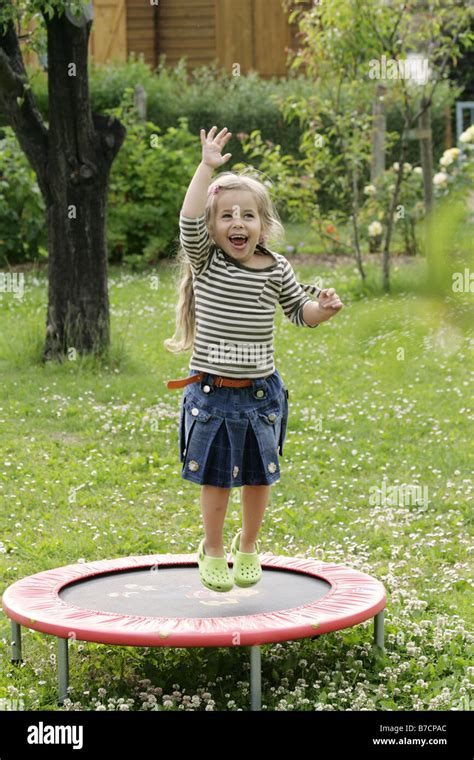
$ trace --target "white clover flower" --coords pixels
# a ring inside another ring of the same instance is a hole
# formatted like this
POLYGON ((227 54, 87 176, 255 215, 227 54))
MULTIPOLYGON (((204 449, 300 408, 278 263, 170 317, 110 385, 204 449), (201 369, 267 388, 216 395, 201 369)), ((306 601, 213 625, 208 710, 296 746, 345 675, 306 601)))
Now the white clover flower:
POLYGON ((381 234, 382 232, 382 225, 377 221, 373 221, 368 227, 368 232, 370 237, 374 237, 381 234))
POLYGON ((439 172, 433 176, 433 184, 438 187, 445 187, 447 183, 448 177, 448 175, 444 172, 439 172))
POLYGON ((474 124, 469 127, 461 134, 459 138, 460 142, 465 143, 467 143, 474 142, 474 124))
POLYGON ((369 195, 375 195, 376 193, 376 188, 373 184, 369 184, 364 187, 364 194, 369 195))
POLYGON ((398 172, 400 168, 399 162, 394 162, 392 167, 394 170, 398 172))
POLYGON ((409 173, 412 169, 412 164, 411 164, 407 162, 403 164, 404 171, 407 173, 409 173))
POLYGON ((418 166, 414 168, 413 172, 419 175, 421 175, 423 174, 423 170, 421 166, 418 166))

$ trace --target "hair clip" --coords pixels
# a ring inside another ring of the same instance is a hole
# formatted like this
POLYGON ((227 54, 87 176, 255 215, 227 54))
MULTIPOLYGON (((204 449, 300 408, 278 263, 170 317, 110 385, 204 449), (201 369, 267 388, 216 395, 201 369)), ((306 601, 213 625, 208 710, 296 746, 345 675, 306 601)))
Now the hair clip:
POLYGON ((216 194, 219 192, 220 187, 218 184, 213 186, 210 192, 215 195, 216 194))

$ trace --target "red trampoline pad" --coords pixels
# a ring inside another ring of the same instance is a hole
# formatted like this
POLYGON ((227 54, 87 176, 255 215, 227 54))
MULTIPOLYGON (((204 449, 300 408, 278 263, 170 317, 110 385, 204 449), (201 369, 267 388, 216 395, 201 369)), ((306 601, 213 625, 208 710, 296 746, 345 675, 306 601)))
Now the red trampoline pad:
POLYGON ((247 589, 237 588, 225 593, 207 590, 200 582, 196 555, 175 555, 167 554, 129 557, 74 564, 34 574, 12 584, 3 594, 2 603, 7 616, 26 627, 65 638, 129 646, 171 646, 175 647, 253 645, 304 638, 352 626, 373 617, 386 606, 385 589, 379 581, 367 574, 342 566, 313 560, 264 554, 260 557, 263 575, 259 583, 247 589))

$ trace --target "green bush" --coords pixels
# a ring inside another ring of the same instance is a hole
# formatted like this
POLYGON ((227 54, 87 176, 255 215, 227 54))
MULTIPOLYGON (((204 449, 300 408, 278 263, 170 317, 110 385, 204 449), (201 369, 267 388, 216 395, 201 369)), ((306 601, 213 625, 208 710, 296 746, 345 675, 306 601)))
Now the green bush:
MULTIPOLYGON (((230 76, 216 63, 187 72, 183 60, 175 67, 167 67, 164 55, 154 72, 141 59, 132 55, 127 63, 90 66, 90 86, 92 109, 97 112, 115 113, 127 124, 127 138, 112 167, 110 204, 108 223, 108 248, 111 259, 135 262, 139 256, 151 261, 161 254, 170 255, 177 232, 177 214, 191 176, 200 158, 199 129, 226 125, 233 134, 228 149, 233 154, 229 167, 255 161, 258 167, 258 157, 251 156, 237 136, 241 133, 261 135, 262 146, 279 145, 281 152, 276 164, 270 150, 266 152, 268 160, 259 167, 268 173, 276 188, 277 199, 284 219, 301 220, 311 206, 310 195, 318 184, 322 204, 321 213, 338 208, 342 213, 336 174, 322 175, 317 167, 304 166, 305 149, 300 143, 305 126, 297 119, 285 120, 278 104, 290 98, 296 101, 309 97, 314 86, 306 77, 290 72, 287 78, 262 79, 255 73, 245 76, 230 76), (133 111, 133 89, 140 83, 147 93, 147 122, 142 124, 133 111), (152 133, 158 136, 156 147, 150 147, 152 133)), ((2 166, 0 170, 8 173, 8 189, 3 183, 0 193, 2 231, 0 251, 13 262, 44 255, 46 242, 43 203, 32 172, 9 131, 8 145, 14 153, 15 174, 2 166), (26 229, 24 217, 30 219, 26 229)), ((452 103, 453 92, 442 82, 436 91, 432 109, 434 160, 438 161, 444 150, 445 107, 452 103)), ((32 91, 45 122, 48 118, 47 74, 36 70, 31 79, 32 91)), ((387 103, 387 131, 396 131, 400 127, 398 112, 387 103)), ((419 146, 416 140, 410 142, 408 161, 417 162, 419 146)), ((397 145, 387 150, 387 167, 397 158, 397 145)))
MULTIPOLYGON (((179 211, 189 182, 200 159, 200 142, 188 132, 186 118, 180 117, 178 127, 171 127, 164 131, 151 121, 141 122, 133 105, 133 90, 127 89, 120 107, 106 111, 117 116, 127 128, 127 137, 113 165, 110 178, 107 226, 107 243, 109 259, 135 265, 155 260, 161 256, 173 254, 177 236, 179 211)), ((44 202, 35 175, 10 128, 5 128, 5 136, 0 142, 0 255, 1 266, 47 256, 47 236, 44 202)))
MULTIPOLYGON (((320 185, 314 174, 309 175, 305 174, 304 164, 296 160, 290 155, 282 154, 281 145, 276 145, 270 140, 263 141, 259 130, 255 130, 249 135, 245 133, 238 133, 238 137, 241 141, 244 153, 248 161, 267 177, 264 181, 268 187, 275 205, 281 217, 287 221, 296 223, 309 221, 315 203, 316 193, 320 185)), ((232 164, 232 169, 238 171, 245 167, 244 163, 232 164)))
POLYGON ((34 260, 46 256, 47 235, 45 221, 45 208, 43 199, 36 180, 36 176, 19 145, 12 129, 5 127, 3 139, 0 139, 0 266, 3 267, 26 260, 34 260))
POLYGON ((122 105, 108 111, 120 119, 127 129, 127 134, 123 145, 113 164, 110 179, 107 232, 109 257, 114 261, 121 260, 135 265, 142 255, 145 262, 154 261, 162 255, 172 255, 178 231, 178 217, 187 187, 199 162, 201 153, 200 142, 188 132, 186 117, 180 117, 178 127, 169 127, 165 132, 151 121, 140 121, 133 103, 133 91, 130 87, 125 93, 122 105))
MULTIPOLYGON (((423 197, 423 180, 421 166, 414 167, 406 161, 394 218, 394 229, 399 231, 403 240, 404 252, 413 255, 420 251, 419 228, 419 222, 425 217, 425 207, 423 197)), ((361 205, 359 217, 359 235, 361 240, 369 243, 369 247, 372 252, 380 248, 382 240, 382 233, 371 237, 379 237, 378 245, 374 245, 369 232, 370 225, 378 221, 383 229, 387 225, 388 211, 391 202, 399 168, 398 161, 379 176, 375 184, 369 183, 364 187, 363 194, 364 201, 361 205)))
MULTIPOLYGON (((266 138, 281 143, 286 152, 297 155, 300 135, 298 124, 286 124, 274 100, 277 94, 289 94, 293 92, 310 92, 312 84, 301 77, 292 75, 287 79, 262 79, 257 74, 229 77, 217 63, 195 69, 187 73, 183 58, 177 66, 166 66, 166 59, 163 55, 155 71, 145 64, 142 58, 132 54, 127 63, 114 63, 98 66, 91 61, 89 69, 90 81, 89 86, 93 111, 101 113, 119 106, 126 90, 140 84, 147 91, 147 118, 165 130, 169 127, 178 127, 180 118, 186 115, 191 134, 198 135, 201 128, 209 129, 213 124, 227 127, 234 134, 243 130, 248 132, 260 128, 266 138)), ((32 75, 31 87, 39 110, 46 122, 48 118, 48 93, 47 76, 44 71, 34 71, 32 75)), ((230 150, 235 161, 244 161, 244 155, 239 141, 232 139, 230 150)), ((3 123, 0 114, 0 128, 3 123)))

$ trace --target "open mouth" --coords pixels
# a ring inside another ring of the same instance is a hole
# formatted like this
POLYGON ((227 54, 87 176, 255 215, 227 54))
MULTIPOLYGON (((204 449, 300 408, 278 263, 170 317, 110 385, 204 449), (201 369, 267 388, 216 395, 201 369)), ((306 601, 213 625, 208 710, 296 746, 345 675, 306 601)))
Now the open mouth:
POLYGON ((229 240, 234 248, 238 250, 242 250, 246 245, 248 240, 247 236, 240 235, 237 235, 229 237, 229 240))

